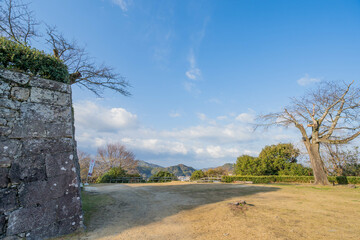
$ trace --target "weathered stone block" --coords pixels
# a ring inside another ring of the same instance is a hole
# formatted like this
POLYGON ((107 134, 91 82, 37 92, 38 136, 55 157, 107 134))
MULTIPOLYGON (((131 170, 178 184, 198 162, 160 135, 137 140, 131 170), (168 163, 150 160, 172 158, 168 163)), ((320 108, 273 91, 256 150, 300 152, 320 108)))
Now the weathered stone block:
POLYGON ((12 158, 0 156, 0 168, 8 168, 10 167, 12 162, 12 158))
POLYGON ((27 182, 29 182, 43 180, 46 178, 45 159, 45 155, 35 155, 33 156, 22 156, 17 158, 12 162, 9 174, 9 177, 12 183, 21 183, 22 181, 27 182))
POLYGON ((30 89, 28 88, 17 87, 13 87, 11 90, 10 94, 11 98, 12 98, 19 101, 25 101, 29 98, 30 94, 30 89))
POLYGON ((63 83, 45 79, 34 77, 36 78, 31 79, 31 80, 29 85, 33 87, 37 87, 39 88, 51 90, 61 92, 70 94, 71 92, 71 86, 68 84, 63 83))
POLYGON ((0 188, 6 188, 9 182, 8 174, 9 170, 8 168, 1 168, 0 166, 0 188))
POLYGON ((68 123, 57 123, 47 124, 47 137, 61 137, 72 138, 72 125, 69 121, 68 123))
POLYGON ((49 186, 50 190, 53 195, 54 198, 57 198, 63 196, 62 194, 65 193, 65 195, 74 195, 78 196, 79 192, 79 184, 77 179, 77 175, 72 171, 69 173, 51 178, 48 179, 49 186))
POLYGON ((20 205, 24 207, 37 206, 42 206, 51 200, 59 198, 67 195, 74 192, 79 189, 74 187, 77 183, 76 176, 61 175, 53 178, 49 178, 48 181, 40 181, 22 184, 19 190, 19 197, 20 205))
POLYGON ((3 136, 9 136, 12 132, 12 128, 8 126, 0 126, 0 135, 3 136))
POLYGON ((52 237, 58 236, 59 235, 60 227, 58 222, 56 222, 49 225, 40 227, 36 229, 32 229, 31 232, 28 233, 27 240, 41 240, 46 239, 52 237))
POLYGON ((60 106, 44 104, 34 103, 23 103, 20 108, 20 113, 21 111, 20 118, 26 121, 39 121, 39 120, 43 122, 57 122, 61 123, 70 121, 71 117, 71 108, 68 106, 60 106))
POLYGON ((8 121, 2 118, 0 118, 0 126, 6 126, 7 122, 8 121))
MULTIPOLYGON (((23 207, 41 206, 50 201, 52 197, 50 191, 49 187, 49 183, 46 181, 39 181, 35 182, 27 183, 21 185, 19 189, 19 197, 20 205, 23 207)), ((59 196, 60 196, 64 193, 60 193, 59 196)))
POLYGON ((15 123, 13 130, 9 136, 11 138, 46 138, 65 137, 72 138, 72 132, 71 123, 49 123, 45 122, 41 119, 37 120, 30 120, 26 121, 22 120, 15 123))
POLYGON ((63 93, 51 90, 34 87, 31 90, 31 94, 30 101, 35 103, 39 103, 56 105, 65 106, 69 106, 71 102, 70 95, 71 94, 63 93))
POLYGON ((74 218, 63 219, 65 220, 58 221, 47 226, 42 227, 35 229, 32 230, 28 235, 26 239, 29 240, 38 240, 47 239, 47 238, 61 235, 65 235, 73 232, 77 230, 81 224, 78 223, 80 222, 78 217, 72 217, 74 218))
POLYGON ((63 235, 71 233, 75 231, 81 227, 82 226, 82 222, 80 218, 79 220, 79 216, 73 216, 75 217, 65 219, 60 221, 59 222, 59 235, 63 235))
POLYGON ((8 97, 10 88, 10 85, 8 83, 4 82, 3 77, 2 79, 0 75, 0 97, 8 97))
POLYGON ((62 153, 50 154, 46 154, 45 160, 46 168, 46 173, 48 177, 52 177, 65 174, 69 174, 72 170, 75 174, 77 172, 73 163, 73 159, 74 157, 73 152, 60 152, 62 153))
POLYGON ((18 121, 14 124, 13 130, 9 136, 11 138, 22 138, 43 137, 47 137, 47 131, 45 123, 43 122, 39 119, 39 121, 28 121, 24 120, 18 121))
MULTIPOLYGON (((11 99, 3 98, 1 99, 0 100, 0 108, 6 108, 10 109, 17 110, 20 108, 20 103, 12 100, 11 99)), ((1 88, 0 90, 1 92, 1 88)))
POLYGON ((60 219, 58 220, 69 218, 75 216, 81 215, 81 208, 80 197, 78 196, 66 195, 66 196, 59 198, 57 202, 58 207, 57 212, 57 219, 60 219))
POLYGON ((1 107, 0 110, 0 118, 7 119, 14 119, 19 117, 19 112, 15 110, 12 109, 4 108, 1 107))
POLYGON ((7 70, 3 69, 0 69, 0 76, 6 79, 6 80, 21 84, 21 85, 25 85, 26 84, 30 81, 30 77, 29 75, 14 71, 7 70))
POLYGON ((0 205, 0 212, 5 212, 10 211, 17 208, 18 207, 17 200, 17 196, 16 198, 17 193, 15 189, 3 189, 5 190, 0 190, 0 200, 1 198, 0 205))
POLYGON ((0 215, 0 235, 5 233, 6 218, 5 215, 0 215))
POLYGON ((19 152, 21 148, 21 143, 19 140, 15 140, 3 138, 1 138, 0 141, 0 156, 4 156, 13 157, 20 154, 19 153, 19 152))
POLYGON ((56 207, 54 201, 42 207, 22 208, 14 211, 9 214, 8 224, 7 235, 13 235, 32 230, 43 226, 47 226, 55 222, 56 222, 56 207))
POLYGON ((7 236, 3 239, 1 240, 25 240, 23 238, 15 236, 7 236))
POLYGON ((69 138, 47 139, 40 139, 37 138, 33 139, 27 139, 23 141, 23 152, 27 154, 46 154, 50 153, 67 152, 72 152, 73 150, 73 146, 74 142, 73 139, 69 138))

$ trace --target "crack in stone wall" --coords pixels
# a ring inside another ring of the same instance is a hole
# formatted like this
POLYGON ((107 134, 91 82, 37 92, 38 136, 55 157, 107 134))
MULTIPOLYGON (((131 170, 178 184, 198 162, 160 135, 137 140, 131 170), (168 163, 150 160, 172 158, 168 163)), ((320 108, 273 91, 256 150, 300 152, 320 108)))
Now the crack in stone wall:
POLYGON ((25 74, 7 70, 0 70, 0 239, 41 239, 70 233, 82 227, 83 223, 80 194, 80 186, 79 167, 76 149, 76 142, 74 136, 74 120, 72 112, 71 89, 70 85, 54 81, 33 77, 25 74))

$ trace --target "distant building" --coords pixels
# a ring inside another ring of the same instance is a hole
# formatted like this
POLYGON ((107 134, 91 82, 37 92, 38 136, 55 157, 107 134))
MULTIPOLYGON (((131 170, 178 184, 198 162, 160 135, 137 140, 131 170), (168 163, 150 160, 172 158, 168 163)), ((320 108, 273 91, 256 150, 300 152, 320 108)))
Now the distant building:
POLYGON ((190 181, 190 176, 178 176, 177 179, 178 177, 179 181, 190 181))

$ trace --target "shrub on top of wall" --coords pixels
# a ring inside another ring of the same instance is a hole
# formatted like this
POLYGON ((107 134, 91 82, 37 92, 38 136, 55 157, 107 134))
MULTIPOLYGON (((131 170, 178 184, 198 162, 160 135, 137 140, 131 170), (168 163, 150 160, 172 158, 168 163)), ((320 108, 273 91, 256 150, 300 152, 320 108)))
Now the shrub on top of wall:
POLYGON ((31 48, 27 46, 24 46, 13 41, 7 39, 3 37, 0 37, 0 68, 21 71, 32 75, 65 83, 69 83, 69 75, 67 67, 62 61, 54 57, 36 49, 31 48))
MULTIPOLYGON (((230 183, 236 181, 251 181, 254 183, 262 184, 267 183, 309 183, 314 180, 314 176, 285 176, 273 175, 270 175, 266 176, 223 176, 222 178, 222 182, 225 182, 230 183)), ((329 181, 332 182, 339 184, 360 184, 360 177, 348 176, 328 176, 329 181)))

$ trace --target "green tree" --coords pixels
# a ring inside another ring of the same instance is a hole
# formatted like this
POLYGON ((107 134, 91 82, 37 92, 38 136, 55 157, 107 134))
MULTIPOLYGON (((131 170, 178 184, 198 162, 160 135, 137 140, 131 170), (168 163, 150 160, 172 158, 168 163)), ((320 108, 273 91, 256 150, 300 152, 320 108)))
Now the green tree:
POLYGON ((239 157, 238 156, 235 166, 235 174, 238 175, 256 175, 254 176, 261 175, 265 175, 266 169, 264 164, 262 164, 261 160, 258 158, 247 155, 243 155, 239 157))
POLYGON ((265 165, 265 171, 264 175, 278 175, 278 171, 285 169, 286 165, 289 163, 296 163, 300 152, 299 149, 295 148, 292 143, 280 143, 280 144, 268 146, 265 146, 262 150, 259 155, 259 158, 262 164, 265 165))
POLYGON ((175 175, 169 172, 165 171, 160 171, 158 172, 149 178, 149 182, 167 182, 172 180, 168 179, 166 178, 173 178, 171 179, 175 180, 177 179, 175 175))
POLYGON ((197 180, 201 178, 205 177, 205 175, 203 171, 201 170, 197 170, 193 172, 190 178, 190 180, 195 181, 193 180, 197 180))
POLYGON ((127 172, 123 168, 119 166, 120 167, 114 167, 112 168, 97 179, 97 183, 106 183, 110 182, 111 179, 122 178, 120 177, 125 177, 127 176, 127 172))
POLYGON ((281 143, 276 145, 266 146, 263 148, 258 157, 254 157, 246 155, 239 156, 235 165, 235 173, 238 175, 252 175, 256 176, 267 175, 290 175, 297 176, 312 175, 312 170, 301 165, 297 163, 297 158, 300 153, 299 149, 295 148, 292 144, 288 143, 281 143))
POLYGON ((286 163, 284 166, 284 168, 278 171, 278 175, 282 175, 297 176, 312 176, 313 174, 312 169, 308 167, 304 167, 303 165, 296 163, 286 163))
POLYGON ((134 174, 128 174, 128 172, 120 166, 118 167, 114 167, 112 168, 97 179, 96 183, 107 183, 111 181, 112 179, 116 179, 126 177, 140 177, 140 175, 136 173, 134 174))

